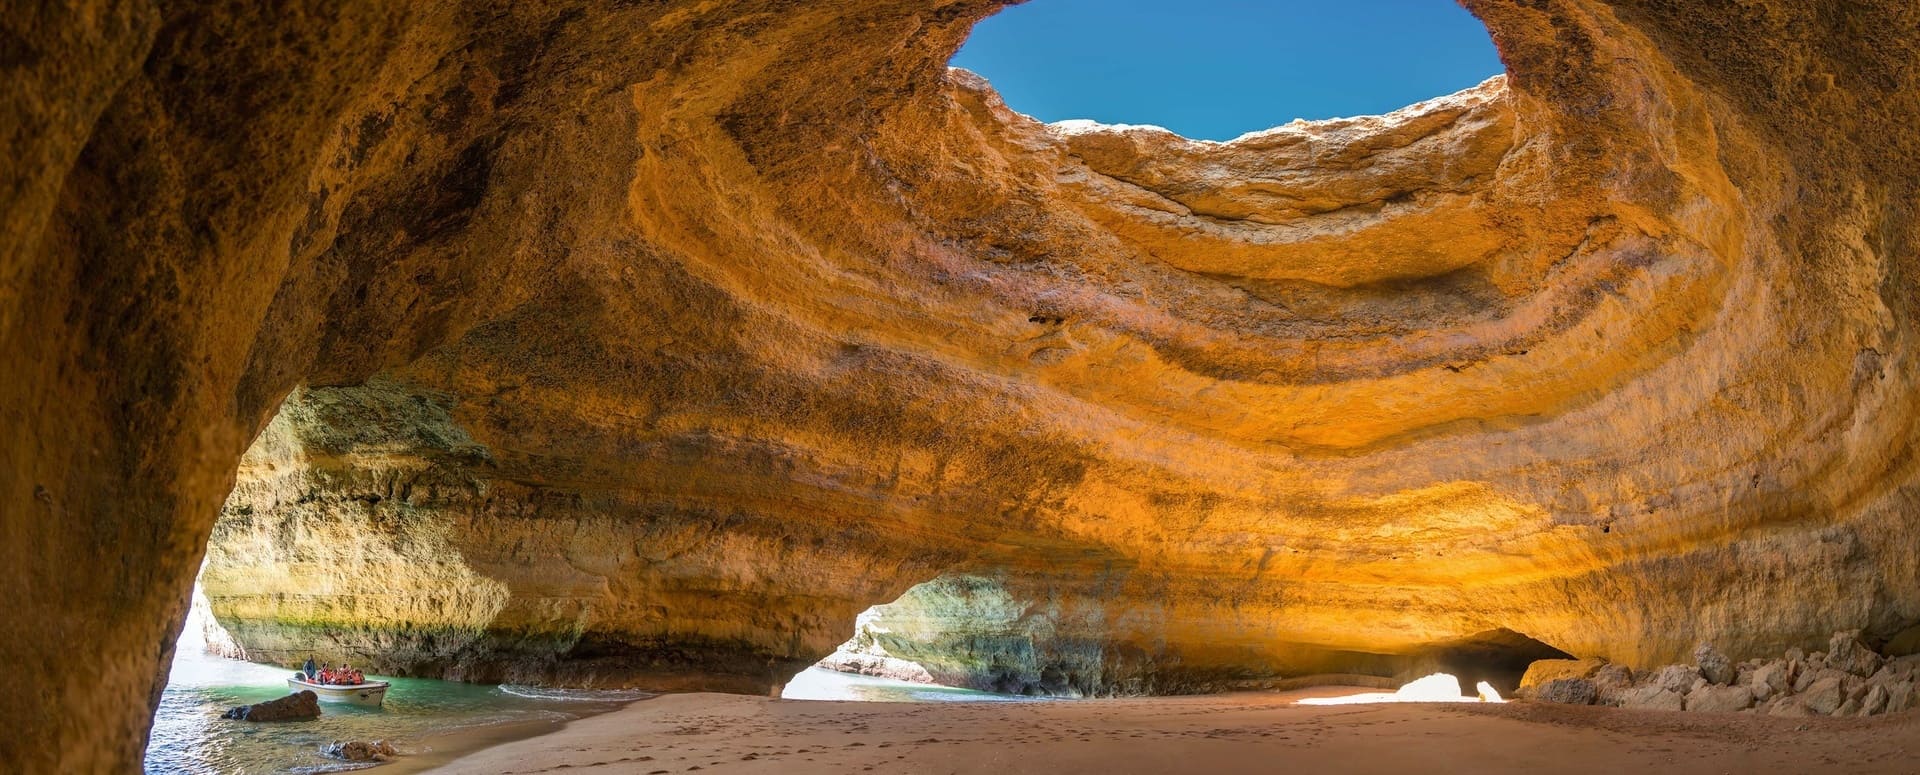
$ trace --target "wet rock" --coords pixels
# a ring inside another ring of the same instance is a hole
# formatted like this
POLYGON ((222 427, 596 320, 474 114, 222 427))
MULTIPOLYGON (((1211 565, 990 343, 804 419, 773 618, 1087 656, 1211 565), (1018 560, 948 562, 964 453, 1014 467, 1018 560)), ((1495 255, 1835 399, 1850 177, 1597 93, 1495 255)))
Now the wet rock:
POLYGON ((1829 650, 1826 657, 1826 666, 1864 678, 1871 675, 1881 667, 1884 658, 1858 641, 1856 632, 1835 633, 1829 642, 1829 650))
POLYGON ((1695 666, 1703 678, 1710 683, 1723 685, 1733 683, 1736 673, 1731 661, 1708 644, 1700 644, 1693 653, 1695 666))
POLYGON ((1598 689, 1591 681, 1581 678, 1557 678, 1541 684, 1534 690, 1532 697, 1537 701, 1576 705, 1593 705, 1598 697, 1598 689))
POLYGON ((354 762, 386 762, 398 756, 398 752, 390 744, 383 740, 369 742, 365 741, 335 741, 321 747, 320 752, 329 757, 354 762))
POLYGON ((277 722, 316 719, 321 713, 315 692, 304 690, 279 699, 250 705, 235 707, 223 714, 223 718, 256 722, 277 722))
POLYGON ((1637 688, 1626 693, 1622 699, 1622 707, 1637 709, 1681 711, 1685 709, 1685 695, 1656 685, 1650 685, 1637 688))
POLYGON ((1755 698, 1748 687, 1739 685, 1714 685, 1710 684, 1697 688, 1685 697, 1685 710, 1699 712, 1736 712, 1751 707, 1755 698))
POLYGON ((1519 689, 1523 694, 1549 682, 1561 679, 1587 679, 1609 664, 1606 660, 1597 658, 1584 659, 1558 659, 1536 660, 1529 665, 1519 684, 1519 689))

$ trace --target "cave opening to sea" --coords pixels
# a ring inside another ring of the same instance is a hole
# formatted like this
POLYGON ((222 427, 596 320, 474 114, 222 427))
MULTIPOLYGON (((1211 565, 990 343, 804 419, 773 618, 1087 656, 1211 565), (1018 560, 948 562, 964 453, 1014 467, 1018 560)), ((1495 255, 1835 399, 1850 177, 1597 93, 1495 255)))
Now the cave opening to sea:
POLYGON ((951 63, 988 79, 1012 109, 1046 122, 1088 120, 1101 123, 1157 125, 1191 139, 1225 141, 1292 121, 1383 114, 1421 101, 1467 89, 1505 71, 1485 26, 1453 0, 1354 0, 1340 3, 1203 0, 1178 4, 1143 0, 1036 0, 1006 8, 979 23, 951 63))

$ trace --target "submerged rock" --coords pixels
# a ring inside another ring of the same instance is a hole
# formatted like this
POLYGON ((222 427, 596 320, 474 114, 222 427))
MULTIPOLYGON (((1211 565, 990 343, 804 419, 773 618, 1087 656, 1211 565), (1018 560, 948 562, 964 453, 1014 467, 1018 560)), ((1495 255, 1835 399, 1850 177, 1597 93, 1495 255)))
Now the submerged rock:
POLYGON ((256 722, 277 722, 315 719, 321 715, 316 694, 310 690, 303 690, 278 699, 251 705, 235 707, 223 714, 223 718, 256 722))

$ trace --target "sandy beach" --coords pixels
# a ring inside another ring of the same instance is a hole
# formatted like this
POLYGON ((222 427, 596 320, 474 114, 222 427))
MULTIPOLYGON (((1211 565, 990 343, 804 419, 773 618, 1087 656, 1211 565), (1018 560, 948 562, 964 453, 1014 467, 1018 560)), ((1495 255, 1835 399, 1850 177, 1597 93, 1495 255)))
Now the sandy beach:
POLYGON ((549 734, 507 742, 459 758, 431 771, 447 773, 823 773, 1046 773, 1050 775, 1180 772, 1241 773, 1605 773, 1644 772, 1720 775, 1731 773, 1920 773, 1920 715, 1910 713, 1874 719, 1768 718, 1749 715, 1706 715, 1531 704, 1295 705, 1299 698, 1351 693, 1318 688, 1299 692, 1144 699, 1001 703, 879 703, 790 701, 715 694, 668 695, 574 722, 549 734))

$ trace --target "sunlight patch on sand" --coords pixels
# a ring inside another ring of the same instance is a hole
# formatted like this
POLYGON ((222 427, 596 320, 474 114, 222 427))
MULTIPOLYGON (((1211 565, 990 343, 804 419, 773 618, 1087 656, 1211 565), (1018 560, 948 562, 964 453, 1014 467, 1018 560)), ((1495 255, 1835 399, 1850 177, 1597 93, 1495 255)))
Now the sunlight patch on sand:
POLYGON ((1477 683, 1478 697, 1460 695, 1460 682, 1454 675, 1443 673, 1435 673, 1409 683, 1394 692, 1367 692, 1344 696, 1304 698, 1295 703, 1305 705, 1334 705, 1388 703, 1445 702, 1480 702, 1501 703, 1505 701, 1491 685, 1484 681, 1477 683))

